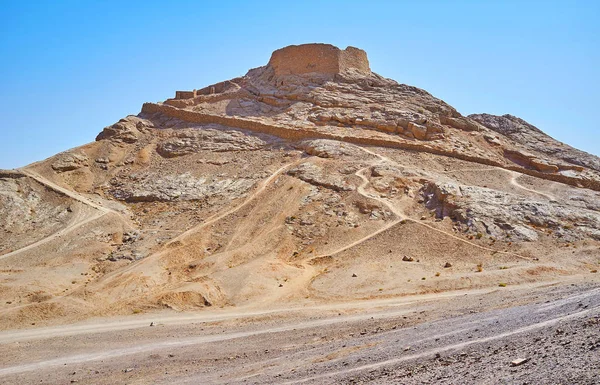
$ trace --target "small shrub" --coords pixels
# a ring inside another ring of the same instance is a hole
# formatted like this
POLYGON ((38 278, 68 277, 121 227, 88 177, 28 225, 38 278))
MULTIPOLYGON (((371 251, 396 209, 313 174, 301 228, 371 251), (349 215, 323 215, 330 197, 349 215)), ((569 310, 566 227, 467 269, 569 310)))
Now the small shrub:
POLYGON ((477 239, 481 239, 483 236, 483 234, 481 233, 477 233, 476 237, 477 239))
POLYGON ((136 309, 138 308, 132 310, 133 314, 139 314, 143 311, 140 309, 136 309))
POLYGON ((426 277, 423 277, 420 279, 425 280, 426 280, 426 277))
POLYGON ((436 272, 435 276, 438 277, 442 274, 440 272, 436 272))
POLYGON ((508 285, 505 283, 501 282, 500 284, 499 282, 499 287, 505 287, 508 285))
POLYGON ((478 272, 482 272, 483 270, 483 264, 481 263, 480 262, 477 266, 476 271, 478 272))

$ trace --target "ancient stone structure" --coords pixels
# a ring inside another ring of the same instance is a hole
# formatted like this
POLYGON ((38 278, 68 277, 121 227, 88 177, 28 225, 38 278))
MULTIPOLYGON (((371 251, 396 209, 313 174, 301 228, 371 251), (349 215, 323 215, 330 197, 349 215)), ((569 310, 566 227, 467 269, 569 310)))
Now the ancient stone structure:
MULTIPOLYGON (((273 52, 267 67, 272 68, 276 76, 295 75, 300 75, 312 73, 317 73, 323 76, 332 76, 336 74, 351 70, 367 75, 371 73, 366 52, 353 46, 342 50, 330 44, 304 44, 302 45, 294 45, 282 48, 273 52)), ((209 95, 222 92, 231 87, 233 81, 225 81, 199 90, 187 91, 176 91, 174 100, 191 99, 203 95, 209 95)))
POLYGON ((360 49, 352 47, 347 47, 344 51, 330 44, 303 44, 305 45, 290 46, 274 51, 268 65, 274 69, 275 75, 299 75, 309 73, 317 73, 329 75, 334 75, 352 69, 366 74, 370 73, 370 69, 366 52, 360 49))

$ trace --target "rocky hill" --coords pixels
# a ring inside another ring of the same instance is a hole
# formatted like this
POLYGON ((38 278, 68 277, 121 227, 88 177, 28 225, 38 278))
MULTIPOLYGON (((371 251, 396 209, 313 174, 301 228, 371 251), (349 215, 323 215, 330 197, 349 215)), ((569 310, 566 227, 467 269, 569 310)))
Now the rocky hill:
POLYGON ((148 312, 160 309, 189 310, 211 306, 261 308, 288 303, 313 303, 396 296, 548 280, 597 271, 600 240, 600 159, 556 141, 518 117, 481 114, 462 116, 456 109, 419 88, 402 84, 372 72, 365 51, 351 47, 342 50, 323 43, 277 49, 267 65, 250 70, 245 76, 189 91, 177 91, 174 98, 156 103, 145 103, 139 115, 129 116, 102 130, 95 141, 18 170, 0 172, 0 325, 5 328, 76 320, 94 316, 148 312))

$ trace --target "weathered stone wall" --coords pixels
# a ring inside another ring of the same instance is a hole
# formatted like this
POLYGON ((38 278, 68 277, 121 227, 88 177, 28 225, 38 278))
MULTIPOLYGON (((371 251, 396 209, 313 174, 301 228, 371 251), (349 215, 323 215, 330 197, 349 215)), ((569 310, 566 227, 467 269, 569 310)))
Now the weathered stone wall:
POLYGON ((276 76, 282 75, 314 73, 319 73, 333 75, 342 72, 351 68, 366 73, 370 73, 370 69, 366 52, 357 48, 351 47, 341 50, 333 45, 325 44, 304 44, 306 45, 290 46, 274 51, 268 64, 274 71, 276 76))
POLYGON ((195 97, 195 91, 176 91, 175 95, 175 99, 189 99, 195 97))
POLYGON ((258 132, 269 134, 290 140, 313 139, 327 139, 343 141, 360 145, 364 145, 397 148, 412 151, 423 152, 450 157, 471 162, 493 166, 515 171, 532 176, 565 184, 600 191, 600 181, 566 176, 561 174, 551 174, 516 166, 511 166, 489 159, 472 156, 450 150, 446 150, 430 146, 424 143, 400 141, 394 137, 387 139, 376 137, 342 136, 306 128, 285 127, 272 124, 267 124, 239 117, 234 117, 214 115, 176 108, 168 105, 151 103, 143 103, 142 112, 147 113, 159 113, 193 123, 209 124, 211 123, 258 132))

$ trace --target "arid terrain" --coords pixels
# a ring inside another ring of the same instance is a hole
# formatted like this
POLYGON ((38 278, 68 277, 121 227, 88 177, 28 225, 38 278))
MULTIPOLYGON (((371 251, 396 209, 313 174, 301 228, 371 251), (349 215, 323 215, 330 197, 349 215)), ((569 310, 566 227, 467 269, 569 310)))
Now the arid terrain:
POLYGON ((365 52, 352 46, 344 50, 325 44, 309 44, 276 50, 267 65, 251 70, 244 76, 190 91, 177 91, 175 98, 143 105, 139 115, 131 115, 102 130, 95 141, 17 170, 0 170, 0 347, 0 383, 392 383, 597 383, 600 312, 600 158, 557 141, 518 117, 483 114, 465 115, 420 88, 401 84, 372 72, 365 52))

